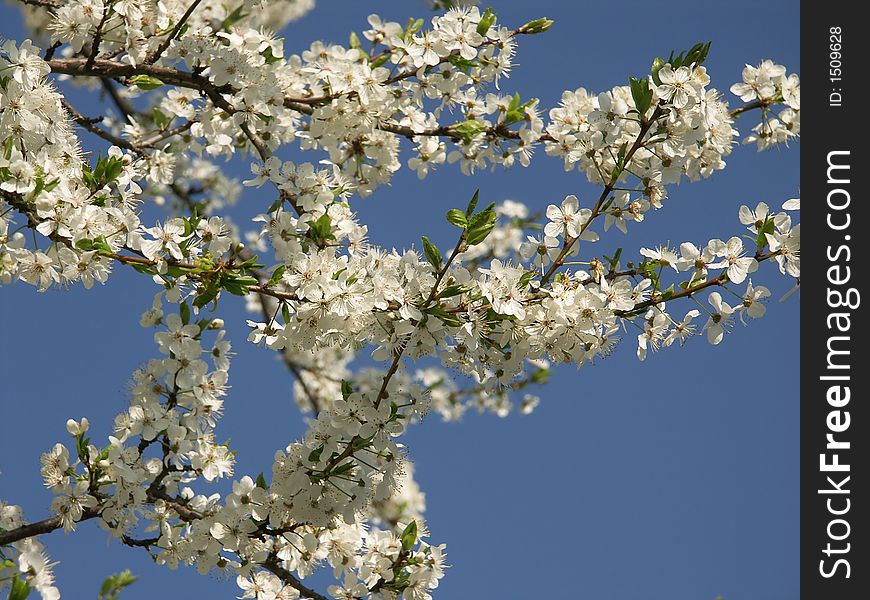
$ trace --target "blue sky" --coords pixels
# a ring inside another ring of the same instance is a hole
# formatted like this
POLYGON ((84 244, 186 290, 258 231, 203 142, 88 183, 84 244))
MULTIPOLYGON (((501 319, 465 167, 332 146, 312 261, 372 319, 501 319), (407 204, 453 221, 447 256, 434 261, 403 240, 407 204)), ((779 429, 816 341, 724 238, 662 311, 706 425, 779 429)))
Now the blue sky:
MULTIPOLYGON (((432 416, 404 437, 425 495, 433 543, 447 543, 451 568, 435 595, 439 599, 559 597, 598 600, 666 599, 671 600, 790 600, 798 597, 799 296, 785 303, 771 302, 766 318, 735 330, 718 348, 699 338, 684 349, 660 352, 641 364, 634 357, 633 333, 612 357, 591 367, 558 369, 534 414, 504 418, 469 414, 461 424, 443 424, 432 416)), ((119 268, 106 286, 87 292, 81 288, 37 294, 30 286, 16 285, 0 290, 0 363, 3 375, 0 435, 0 499, 23 505, 30 520, 45 518, 50 497, 39 476, 39 453, 67 438, 65 419, 89 416, 95 439, 107 435, 113 415, 126 404, 125 387, 132 370, 157 354, 150 332, 138 327, 138 317, 156 290, 147 277, 119 268)), ((500 21, 514 26, 544 15, 557 21, 548 34, 522 38, 515 70, 502 89, 540 98, 542 107, 553 107, 564 89, 603 90, 645 73, 653 57, 706 40, 714 42, 707 65, 715 87, 725 90, 740 77, 742 66, 768 57, 799 73, 798 1, 695 3, 689 11, 683 5, 628 1, 614 5, 539 0, 535 3, 494 1, 500 21)), ((354 204, 377 244, 407 247, 425 234, 444 247, 452 242, 444 211, 464 204, 478 186, 485 200, 517 199, 539 210, 573 192, 588 203, 599 194, 578 172, 567 173, 540 149, 531 167, 465 177, 454 167, 443 167, 420 184, 406 169, 389 186, 354 204)), ((799 146, 759 154, 751 147, 737 147, 726 170, 703 182, 672 187, 667 205, 623 239, 608 236, 608 245, 627 247, 731 236, 739 231, 737 207, 764 201, 775 207, 799 193, 799 146)), ((233 298, 220 306, 237 353, 230 374, 231 391, 219 429, 239 451, 238 474, 267 471, 274 451, 300 435, 305 427, 290 397, 291 379, 274 354, 246 343, 242 304, 233 298)), ((239 595, 234 583, 154 566, 145 553, 105 541, 107 536, 90 522, 71 535, 56 533, 44 538, 65 599, 95 598, 101 579, 128 566, 143 578, 123 594, 128 600, 195 597, 232 598, 239 595)), ((349 30, 364 30, 368 13, 403 22, 410 16, 430 16, 422 1, 360 3, 320 0, 318 9, 288 29, 288 52, 300 52, 315 38, 345 43, 349 30)), ((233 216, 237 222, 264 209, 271 201, 265 188, 247 192, 233 216)), ((15 8, 2 4, 0 36, 21 39, 23 34, 15 8)), ((765 264, 753 280, 770 286, 777 299, 790 285, 765 264)), ((93 99, 76 105, 86 115, 101 112, 93 99)), ((754 123, 750 117, 737 125, 744 133, 754 123)))

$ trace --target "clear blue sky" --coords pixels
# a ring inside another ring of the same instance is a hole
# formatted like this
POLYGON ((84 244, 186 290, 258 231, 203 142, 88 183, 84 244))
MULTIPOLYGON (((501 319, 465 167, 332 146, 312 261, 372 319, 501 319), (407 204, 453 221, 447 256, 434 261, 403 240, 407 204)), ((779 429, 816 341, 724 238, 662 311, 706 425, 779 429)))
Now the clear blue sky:
MULTIPOLYGON (((720 593, 727 600, 790 600, 798 598, 799 296, 785 303, 771 302, 766 318, 738 329, 716 348, 699 338, 683 351, 675 348, 636 362, 632 334, 611 358, 592 367, 559 369, 549 385, 541 389, 542 403, 530 417, 468 416, 462 424, 442 424, 432 417, 405 436, 427 501, 433 543, 447 542, 451 567, 436 594, 440 600, 559 598, 599 600, 711 600, 720 593)), ((45 518, 50 498, 39 477, 39 453, 68 438, 64 425, 68 417, 89 416, 95 438, 105 439, 113 416, 126 404, 125 387, 132 370, 156 354, 151 332, 136 323, 156 289, 144 276, 119 268, 106 287, 37 293, 30 286, 16 285, 0 290, 1 372, 0 499, 23 505, 30 520, 45 518)), ((714 42, 707 65, 715 87, 724 90, 739 79, 742 66, 769 57, 800 73, 798 1, 667 3, 628 1, 608 3, 493 1, 501 21, 515 26, 542 15, 557 21, 548 34, 521 39, 517 68, 501 89, 541 98, 542 107, 555 106, 563 89, 601 90, 645 73, 652 58, 706 39, 714 42)), ((513 198, 540 209, 572 192, 587 200, 598 195, 579 173, 564 173, 560 163, 539 151, 531 167, 465 177, 455 167, 442 168, 421 184, 405 169, 389 187, 355 204, 376 243, 407 247, 425 233, 444 246, 452 241, 443 216, 447 208, 463 205, 477 186, 486 200, 513 198)), ((609 238, 626 247, 728 236, 738 233, 737 206, 764 201, 775 207, 799 192, 799 145, 758 155, 752 147, 735 148, 727 170, 704 182, 672 187, 666 209, 648 217, 626 240, 609 238)), ((290 397, 291 379, 274 354, 246 343, 242 304, 234 299, 221 305, 237 354, 230 373, 231 392, 219 430, 239 451, 238 474, 267 471, 274 451, 300 435, 304 426, 290 397)), ((127 566, 143 578, 123 594, 127 600, 238 597, 234 582, 154 566, 145 553, 113 543, 91 522, 74 534, 55 533, 42 539, 57 566, 58 585, 67 600, 95 598, 101 579, 127 566)), ((289 52, 300 52, 315 38, 345 43, 349 30, 364 30, 369 12, 403 23, 409 16, 430 16, 422 1, 389 2, 319 1, 319 8, 286 31, 289 52)), ((22 38, 17 9, 0 3, 0 37, 22 38)), ((234 218, 262 211, 272 201, 265 190, 248 192, 234 218)), ((765 264, 753 281, 769 283, 777 299, 789 286, 765 264)), ((101 107, 80 101, 80 111, 96 115, 101 107)))

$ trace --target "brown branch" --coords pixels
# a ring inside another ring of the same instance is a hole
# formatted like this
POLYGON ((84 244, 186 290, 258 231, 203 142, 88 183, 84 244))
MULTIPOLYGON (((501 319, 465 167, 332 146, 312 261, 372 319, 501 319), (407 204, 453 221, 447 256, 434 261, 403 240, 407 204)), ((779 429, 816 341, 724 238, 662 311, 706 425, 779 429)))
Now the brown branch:
POLYGON ((159 541, 160 537, 155 537, 143 539, 135 539, 125 535, 121 539, 122 543, 128 546, 133 547, 143 547, 150 550, 150 547, 155 546, 159 541))
POLYGON ((189 120, 184 123, 171 129, 163 131, 136 144, 141 147, 154 148, 156 144, 176 135, 183 133, 190 129, 196 121, 189 120))
POLYGON ((135 152, 141 152, 137 146, 125 139, 116 136, 108 131, 97 126, 96 123, 102 121, 104 117, 90 118, 86 117, 80 113, 65 99, 61 97, 61 104, 75 122, 88 131, 117 146, 122 147, 135 152))
POLYGON ((50 9, 57 9, 62 7, 65 3, 58 0, 16 0, 23 4, 35 6, 50 9))
MULTIPOLYGON (((141 74, 153 76, 165 83, 186 88, 200 90, 209 97, 216 106, 231 114, 238 112, 222 95, 227 94, 234 94, 239 91, 230 85, 216 86, 205 76, 172 68, 152 65, 131 65, 97 58, 89 68, 84 59, 72 59, 54 59, 48 62, 53 72, 74 76, 90 76, 106 78, 127 78, 141 74)), ((377 129, 411 139, 422 136, 431 137, 444 137, 457 141, 463 138, 453 130, 453 124, 419 131, 388 121, 381 121, 376 124, 377 129)), ((266 144, 250 129, 248 124, 243 122, 240 127, 264 160, 272 155, 266 144)), ((495 125, 485 131, 485 135, 492 139, 519 139, 519 132, 509 130, 503 125, 495 125)), ((284 98, 283 107, 311 116, 316 108, 293 98, 284 98)), ((544 133, 539 140, 546 141, 556 141, 548 134, 544 133)))
POLYGON ((113 84, 111 79, 103 77, 105 78, 101 78, 101 83, 104 89, 108 94, 120 112, 129 123, 132 116, 138 113, 137 112, 127 99, 123 98, 113 84))
MULTIPOLYGON (((27 538, 49 533, 62 527, 62 520, 60 515, 22 526, 8 531, 0 532, 0 547, 14 543, 27 538)), ((77 523, 95 518, 99 516, 99 511, 92 509, 86 509, 77 523)))
MULTIPOLYGON (((590 217, 582 226, 577 237, 566 236, 562 249, 559 254, 541 280, 540 286, 546 285, 557 269, 562 266, 566 257, 575 243, 582 235, 594 219, 601 214, 601 208, 609 195, 613 190, 617 182, 618 176, 606 184, 592 210, 590 217)), ((625 170, 634 154, 644 145, 644 138, 655 123, 664 114, 660 106, 656 108, 649 120, 643 123, 637 137, 625 155, 622 162, 622 169, 625 170)))
POLYGON ((328 600, 327 597, 306 586, 288 570, 282 567, 276 556, 273 554, 261 565, 266 569, 271 572, 288 585, 299 591, 303 598, 311 600, 328 600))
POLYGON ((107 1, 104 6, 102 17, 98 24, 92 41, 90 54, 86 62, 86 66, 91 66, 99 53, 99 48, 102 41, 103 28, 110 14, 112 2, 111 1, 107 1))
MULTIPOLYGON (((729 282, 727 272, 722 272, 716 277, 687 288, 679 292, 674 293, 667 301, 691 296, 696 293, 712 286, 724 286, 729 282)), ((646 308, 650 307, 665 301, 662 297, 653 295, 650 299, 641 302, 637 304, 631 309, 623 311, 616 310, 613 314, 619 317, 624 318, 646 308)), ((779 251, 757 254, 754 257, 757 262, 763 262, 779 255, 779 251)))
MULTIPOLYGON (((458 254, 467 249, 466 241, 466 232, 463 231, 450 256, 438 273, 435 281, 427 299, 422 306, 423 309, 428 308, 438 292, 438 287, 446 274, 450 266, 458 254)), ((393 360, 387 372, 383 378, 382 384, 374 403, 374 407, 378 408, 381 400, 387 396, 387 387, 389 382, 397 371, 402 356, 407 347, 407 343, 410 338, 410 333, 405 341, 399 345, 395 352, 393 360)), ((424 322, 426 317, 425 317, 416 325, 418 326, 424 322)))
POLYGON ((734 117, 738 116, 744 113, 756 109, 765 107, 769 105, 769 102, 758 100, 753 102, 729 111, 729 116, 734 117))

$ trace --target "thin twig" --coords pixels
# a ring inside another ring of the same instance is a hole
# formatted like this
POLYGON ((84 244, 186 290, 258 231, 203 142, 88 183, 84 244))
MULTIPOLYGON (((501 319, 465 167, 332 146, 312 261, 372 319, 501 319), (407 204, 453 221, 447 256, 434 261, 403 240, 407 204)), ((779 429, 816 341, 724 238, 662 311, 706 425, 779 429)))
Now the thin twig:
POLYGON ((194 0, 169 34, 163 40, 153 53, 146 57, 144 63, 150 65, 157 61, 169 46, 179 33, 186 22, 202 0, 194 0))

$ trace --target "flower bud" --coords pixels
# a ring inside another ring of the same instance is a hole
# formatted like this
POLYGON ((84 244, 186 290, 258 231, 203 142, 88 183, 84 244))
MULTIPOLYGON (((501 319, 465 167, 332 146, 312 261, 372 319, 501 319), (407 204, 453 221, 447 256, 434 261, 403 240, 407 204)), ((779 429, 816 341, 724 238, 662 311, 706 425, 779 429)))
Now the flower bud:
POLYGON ((69 419, 66 424, 67 431, 73 436, 77 436, 83 434, 87 432, 89 428, 89 422, 87 418, 82 418, 81 422, 76 422, 75 420, 69 419))

